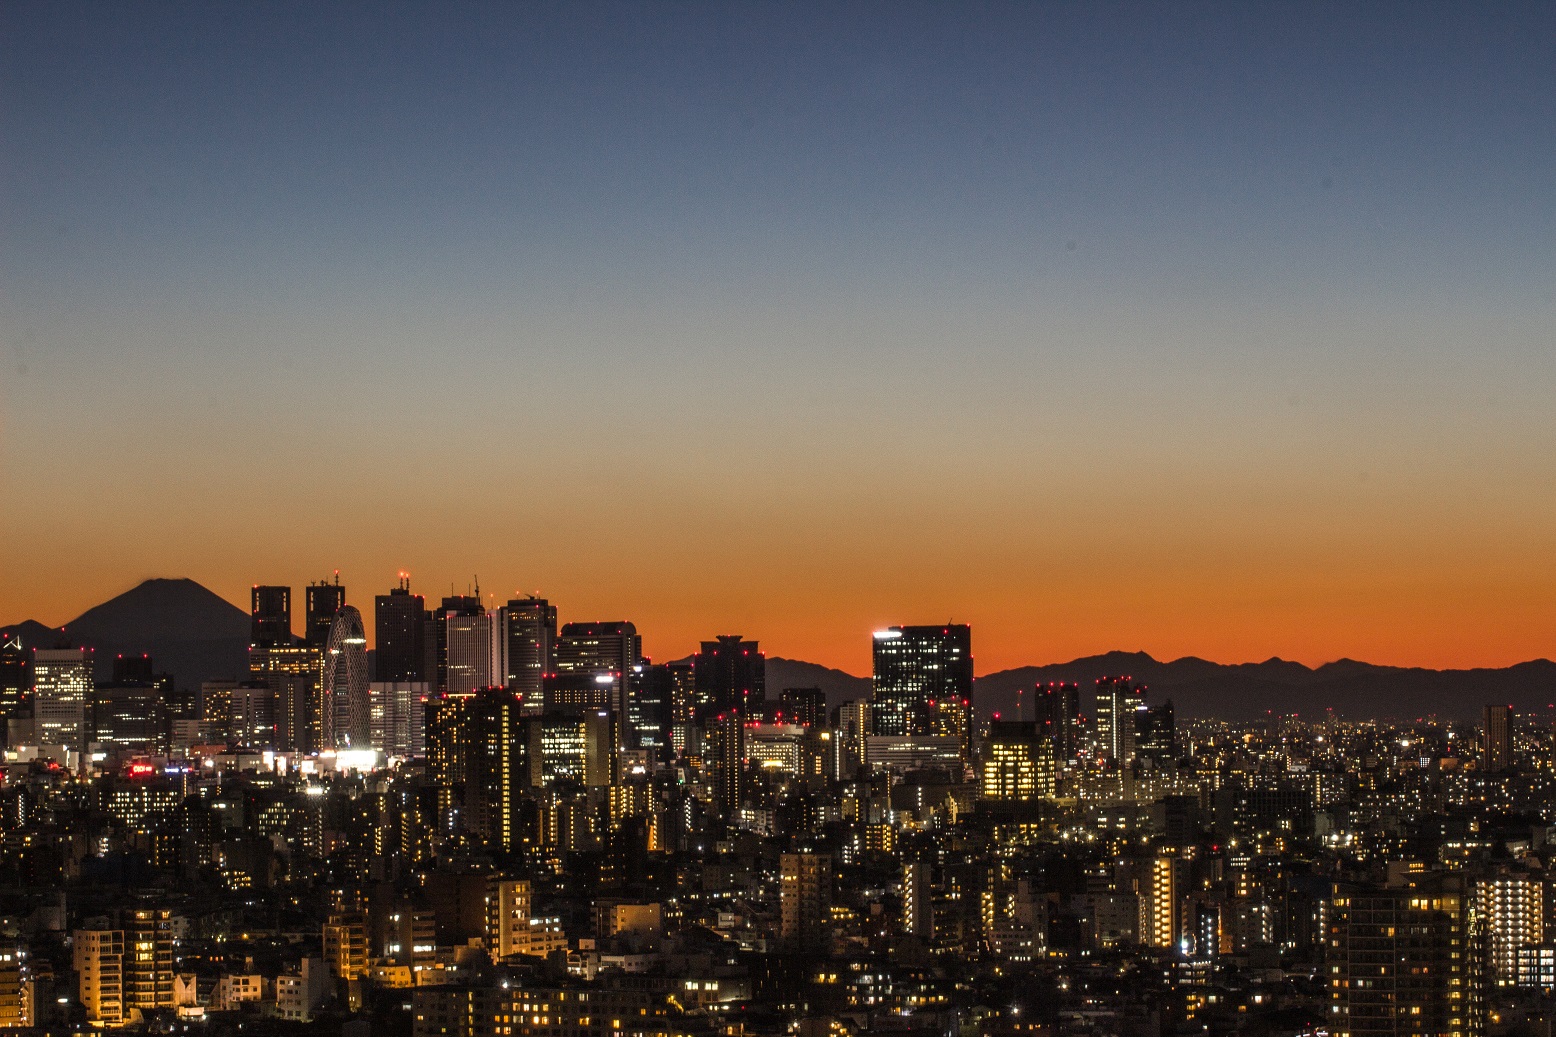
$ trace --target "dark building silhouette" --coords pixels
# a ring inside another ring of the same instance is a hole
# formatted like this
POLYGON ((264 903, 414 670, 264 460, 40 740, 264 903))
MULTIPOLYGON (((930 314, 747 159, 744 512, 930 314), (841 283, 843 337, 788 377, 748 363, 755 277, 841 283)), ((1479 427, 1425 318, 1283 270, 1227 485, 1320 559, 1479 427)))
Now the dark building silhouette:
POLYGON ((1483 710, 1481 767, 1488 772, 1501 772, 1509 770, 1512 764, 1511 705, 1486 705, 1483 710))
POLYGON ((765 660, 757 641, 745 641, 738 635, 719 635, 715 641, 703 641, 693 663, 697 719, 705 723, 724 714, 734 712, 744 716, 753 710, 758 710, 765 703, 765 660))
POLYGON ((543 676, 556 670, 555 655, 557 636, 557 608, 538 596, 509 600, 503 611, 503 635, 506 640, 507 672, 505 676, 506 684, 530 702, 538 701, 543 689, 543 676))
POLYGON ((422 595, 411 593, 408 577, 401 575, 398 585, 387 594, 375 596, 374 632, 374 664, 375 680, 382 682, 427 682, 427 635, 431 618, 422 595))
POLYGON ((345 588, 340 585, 337 573, 335 583, 321 582, 309 585, 305 591, 306 605, 305 640, 309 646, 322 648, 326 645, 335 616, 345 604, 345 588))
POLYGON ((0 742, 6 741, 7 721, 20 710, 31 683, 28 671, 29 654, 23 646, 21 635, 13 631, 0 631, 0 742))
POLYGON ((1040 733, 1054 746, 1056 756, 1062 759, 1072 759, 1077 757, 1082 719, 1079 707, 1079 685, 1067 682, 1049 682, 1036 685, 1033 695, 1033 720, 1038 724, 1040 733))
MULTIPOLYGON (((597 693, 606 693, 618 728, 619 744, 632 744, 636 737, 630 729, 630 711, 626 700, 629 675, 641 659, 641 639, 633 623, 622 621, 587 623, 571 623, 563 626, 556 641, 555 675, 565 681, 580 682, 586 677, 593 679, 597 693)), ((553 694, 548 688, 548 704, 553 694)))
POLYGON ((667 749, 670 744, 672 707, 676 684, 674 670, 667 664, 654 665, 650 660, 644 659, 633 667, 628 677, 627 702, 629 726, 633 733, 635 747, 656 750, 667 749))
POLYGON ((1160 704, 1136 710, 1134 717, 1136 755, 1162 763, 1172 759, 1176 754, 1176 745, 1174 711, 1171 699, 1160 704))
POLYGON ((818 687, 809 688, 787 688, 782 691, 780 701, 780 709, 786 722, 796 723, 809 728, 819 728, 825 726, 826 716, 826 701, 824 691, 818 687))
POLYGON ((292 642, 290 588, 285 586, 271 586, 257 585, 252 588, 251 607, 251 646, 264 648, 290 646, 292 642))

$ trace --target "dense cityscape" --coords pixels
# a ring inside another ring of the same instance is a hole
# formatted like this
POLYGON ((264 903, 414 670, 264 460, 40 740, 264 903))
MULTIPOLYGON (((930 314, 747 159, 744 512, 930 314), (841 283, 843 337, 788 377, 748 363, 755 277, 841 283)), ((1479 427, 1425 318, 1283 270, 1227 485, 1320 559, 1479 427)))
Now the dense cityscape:
POLYGON ((97 659, 91 647, 2 636, 0 674, 8 746, 0 811, 0 1025, 49 1033, 111 1027, 207 1034, 378 1033, 419 1037, 745 1035, 1331 1034, 1548 1035, 1556 1001, 1556 903, 1543 878, 1556 846, 1556 733, 1549 720, 1477 703, 1481 723, 1273 715, 1258 724, 1175 719, 1172 701, 1126 675, 1024 688, 1014 717, 975 708, 973 631, 966 624, 904 625, 869 631, 874 669, 869 697, 829 702, 822 687, 771 687, 759 641, 716 633, 687 659, 650 661, 631 621, 560 622, 558 605, 537 596, 484 605, 478 591, 429 604, 403 577, 362 616, 337 578, 308 586, 299 610, 288 586, 253 587, 247 672, 192 685, 140 653, 97 659))

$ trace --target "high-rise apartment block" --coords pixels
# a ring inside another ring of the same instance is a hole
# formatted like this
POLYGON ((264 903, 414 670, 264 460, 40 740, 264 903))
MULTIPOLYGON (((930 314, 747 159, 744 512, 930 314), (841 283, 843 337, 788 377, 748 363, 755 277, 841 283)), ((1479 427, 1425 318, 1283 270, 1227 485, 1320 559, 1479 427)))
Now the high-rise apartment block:
POLYGON ((1326 969, 1330 992, 1329 1031, 1337 1037, 1399 1037, 1405 1035, 1472 1037, 1482 1032, 1484 987, 1483 934, 1463 875, 1438 872, 1398 875, 1386 886, 1338 885, 1335 890, 1327 926, 1326 969))
POLYGON ((1481 767, 1488 772, 1499 773, 1509 770, 1512 764, 1512 708, 1508 705, 1486 705, 1482 712, 1482 724, 1481 767))
POLYGON ((788 946, 797 950, 824 951, 830 946, 831 937, 832 875, 831 855, 814 853, 785 853, 780 856, 780 938, 788 946))

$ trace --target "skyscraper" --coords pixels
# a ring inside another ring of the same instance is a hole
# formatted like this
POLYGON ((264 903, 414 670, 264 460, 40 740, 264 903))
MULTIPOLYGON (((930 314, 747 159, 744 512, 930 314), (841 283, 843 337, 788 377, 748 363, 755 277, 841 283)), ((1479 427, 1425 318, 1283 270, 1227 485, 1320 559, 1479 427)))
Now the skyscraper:
POLYGON ((817 686, 807 688, 784 688, 781 694, 780 707, 786 721, 814 729, 826 727, 826 699, 823 690, 817 686))
POLYGON ((28 654, 17 631, 0 631, 0 739, 4 738, 3 730, 8 719, 16 714, 31 687, 27 676, 28 654))
POLYGON ((1039 731, 1054 747, 1057 757, 1062 760, 1075 759, 1078 753, 1081 718, 1079 707, 1079 685, 1067 682, 1037 683, 1033 695, 1033 718, 1039 726, 1039 731))
POLYGON ((1133 685, 1131 677, 1103 677, 1097 681, 1096 716, 1096 757, 1124 766, 1132 764, 1137 753, 1136 740, 1137 729, 1135 715, 1143 707, 1144 685, 1133 685))
POLYGON ((423 596, 411 592, 408 577, 402 574, 396 587, 387 594, 375 596, 375 680, 382 682, 410 682, 429 681, 436 678, 426 672, 426 636, 430 618, 423 596))
POLYGON ((1512 762, 1511 719, 1511 705, 1486 705, 1483 710, 1481 767, 1488 772, 1501 772, 1511 769, 1512 762))
POLYGON ((371 715, 370 743, 387 756, 401 758, 421 756, 424 750, 423 705, 430 691, 426 682, 402 682, 375 682, 370 685, 369 696, 371 715))
POLYGON ((961 741, 964 762, 970 757, 972 728, 973 663, 970 626, 953 624, 941 626, 902 626, 875 632, 873 639, 873 677, 872 734, 894 736, 918 735, 957 736, 961 741))
POLYGON ((250 648, 249 667, 252 679, 265 684, 273 694, 276 748, 284 751, 313 752, 323 747, 318 744, 318 704, 322 694, 322 649, 315 647, 298 645, 250 648))
POLYGON ((501 642, 497 635, 495 614, 482 611, 468 611, 461 612, 451 611, 445 616, 444 625, 446 690, 455 695, 502 684, 502 667, 499 655, 501 642))
POLYGON ((1162 765, 1175 757, 1177 748, 1173 705, 1170 699, 1155 706, 1137 707, 1134 713, 1136 748, 1137 755, 1162 765))
POLYGON ((53 650, 37 649, 33 656, 33 693, 36 739, 42 745, 60 745, 78 751, 85 748, 87 710, 93 691, 91 650, 82 648, 53 650))
POLYGON ((453 617, 473 617, 485 615, 485 610, 478 597, 471 595, 453 595, 443 598, 433 615, 432 631, 435 641, 434 653, 436 670, 435 678, 437 690, 446 691, 449 687, 448 660, 448 618, 453 617))
POLYGON ((324 648, 328 640, 335 616, 345 604, 345 588, 340 585, 338 572, 333 583, 321 581, 306 587, 306 614, 305 641, 310 646, 324 648))
POLYGON ((630 744, 634 737, 629 728, 630 720, 626 702, 628 676, 641 658, 641 640, 633 623, 621 621, 586 623, 569 623, 562 627, 556 642, 555 669, 558 676, 578 680, 591 676, 603 685, 602 677, 611 676, 610 691, 611 712, 617 717, 618 735, 622 744, 630 744))
POLYGON ((277 647, 290 646, 292 642, 290 587, 256 585, 252 588, 251 605, 251 647, 277 647))
POLYGON ((628 726, 633 733, 635 748, 662 749, 670 746, 671 712, 675 686, 675 676, 669 665, 655 665, 646 658, 633 666, 629 674, 627 692, 628 726))
POLYGON ((704 723, 726 713, 745 715, 765 702, 765 659, 757 641, 745 641, 738 635, 719 635, 715 641, 702 641, 700 650, 693 659, 697 719, 704 723))
POLYGON ((317 727, 319 748, 366 748, 370 743, 371 711, 369 697, 370 677, 366 652, 366 640, 360 613, 352 606, 341 605, 334 614, 324 644, 317 727))
POLYGON ((504 683, 520 693, 526 702, 536 703, 540 701, 544 675, 555 670, 555 648, 557 637, 557 608, 544 599, 533 596, 509 601, 502 611, 502 635, 506 641, 507 670, 504 683))

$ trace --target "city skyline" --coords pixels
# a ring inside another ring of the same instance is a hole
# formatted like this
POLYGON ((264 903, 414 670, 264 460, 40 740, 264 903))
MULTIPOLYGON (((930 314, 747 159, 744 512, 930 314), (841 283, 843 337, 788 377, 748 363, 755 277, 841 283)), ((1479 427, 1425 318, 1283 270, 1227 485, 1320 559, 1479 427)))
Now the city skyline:
POLYGON ((191 577, 237 603, 256 578, 297 586, 338 567, 364 588, 407 568, 424 587, 540 589, 586 616, 633 616, 657 652, 681 652, 718 628, 755 632, 784 654, 863 672, 869 646, 839 631, 948 619, 977 625, 986 668, 1121 649, 1226 660, 1356 658, 1391 665, 1496 666, 1551 655, 1556 638, 1556 468, 1550 184, 1556 172, 1549 6, 1258 8, 1039 5, 404 7, 376 18, 344 9, 10 5, 0 16, 4 308, 0 323, 1 617, 58 623, 148 576, 191 577))

